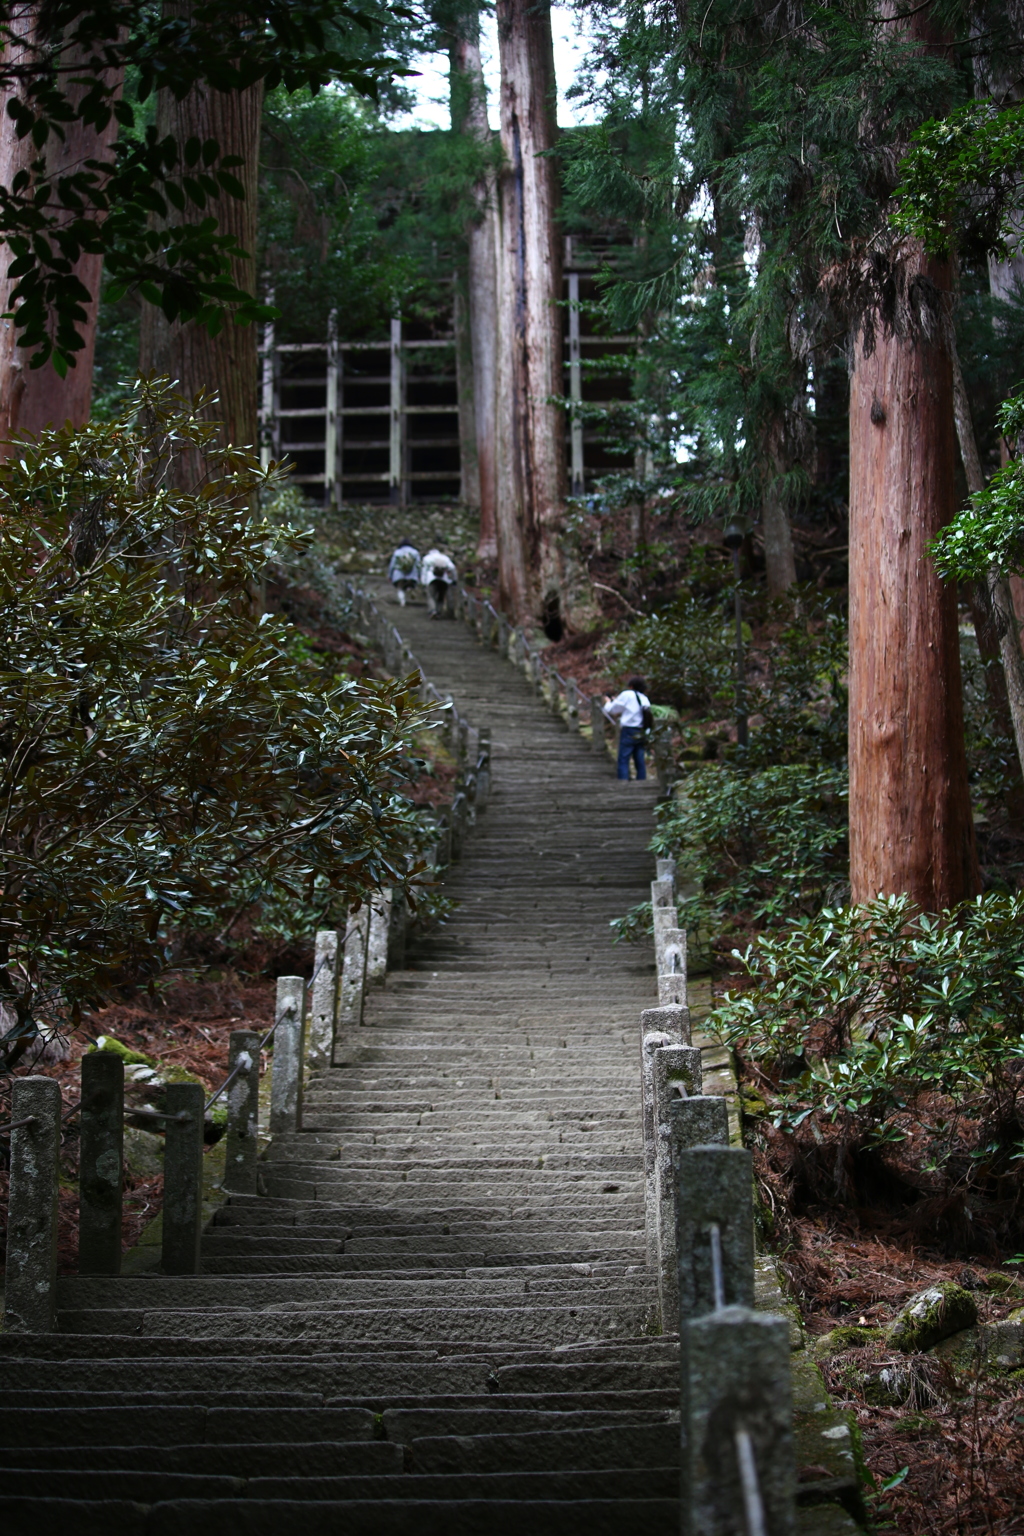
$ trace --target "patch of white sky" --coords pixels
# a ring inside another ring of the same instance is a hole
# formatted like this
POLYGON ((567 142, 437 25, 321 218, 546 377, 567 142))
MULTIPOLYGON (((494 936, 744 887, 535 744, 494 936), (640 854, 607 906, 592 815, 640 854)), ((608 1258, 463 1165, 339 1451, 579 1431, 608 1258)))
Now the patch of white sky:
MULTIPOLYGON (((592 45, 587 21, 568 5, 552 6, 552 28, 558 104, 557 115, 560 126, 585 126, 598 120, 598 112, 582 99, 567 97, 566 93, 577 81, 586 63, 592 45)), ((410 65, 421 72, 403 82, 415 98, 412 109, 389 118, 389 126, 395 129, 446 129, 450 126, 449 103, 448 59, 445 52, 419 55, 410 65)), ((493 14, 483 13, 481 17, 481 55, 487 91, 488 116, 491 127, 496 130, 499 126, 500 70, 496 22, 493 14)))

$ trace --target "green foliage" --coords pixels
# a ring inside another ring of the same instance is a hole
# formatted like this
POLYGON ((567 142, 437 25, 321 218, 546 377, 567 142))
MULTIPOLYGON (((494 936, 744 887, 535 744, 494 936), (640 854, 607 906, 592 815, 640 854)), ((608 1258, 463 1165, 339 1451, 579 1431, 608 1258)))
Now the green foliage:
MULTIPOLYGON (((994 474, 986 489, 971 496, 969 503, 932 542, 931 551, 940 574, 947 579, 966 580, 984 580, 992 565, 1002 574, 1024 572, 1024 461, 1015 458, 994 474)), ((1024 394, 1018 394, 1004 402, 999 414, 999 427, 1007 441, 1017 441, 1024 430, 1024 394)))
POLYGON ((892 221, 896 230, 923 241, 931 252, 942 253, 954 246, 966 256, 1006 258, 1019 240, 1020 166, 1024 148, 1024 105, 1018 103, 1001 111, 990 101, 972 101, 940 119, 931 119, 914 132, 909 152, 903 161, 892 221))
POLYGON ((1024 1077, 1020 1069, 1024 1021, 1024 960, 1020 941, 1024 896, 990 894, 936 917, 917 911, 907 896, 880 898, 864 906, 822 911, 818 917, 790 924, 780 935, 760 937, 739 959, 751 989, 729 994, 711 1016, 710 1026, 757 1064, 776 1085, 771 1115, 778 1127, 795 1128, 808 1119, 852 1124, 871 1146, 894 1146, 920 1135, 926 1137, 929 1167, 940 1168, 956 1155, 973 1124, 972 1177, 1010 1168, 1022 1150, 1024 1077))
MULTIPOLYGON (((838 605, 811 589, 766 603, 757 587, 745 590, 746 611, 762 618, 758 646, 747 651, 747 697, 752 726, 745 762, 752 767, 796 761, 837 762, 846 755, 846 626, 838 605)), ((618 633, 607 649, 608 663, 619 673, 639 672, 647 679, 652 693, 679 707, 730 713, 735 701, 736 656, 734 619, 720 599, 732 597, 732 588, 723 589, 718 602, 683 591, 675 603, 618 633)))
POLYGON ((73 269, 82 253, 101 254, 114 294, 137 291, 172 319, 196 320, 215 333, 230 313, 243 324, 268 313, 231 278, 230 258, 237 248, 210 217, 195 218, 222 190, 241 197, 237 158, 222 155, 216 141, 178 143, 144 124, 146 99, 159 87, 181 99, 197 85, 232 92, 262 81, 268 89, 317 90, 336 80, 365 95, 376 95, 381 82, 404 70, 379 47, 395 33, 388 4, 351 6, 343 0, 320 0, 300 6, 209 0, 186 7, 155 7, 140 0, 97 0, 84 7, 60 1, 47 9, 46 26, 29 39, 22 35, 37 13, 30 6, 0 16, 0 79, 17 140, 30 142, 36 157, 5 186, 0 186, 0 236, 15 257, 9 273, 18 281, 12 296, 20 345, 33 350, 32 367, 50 360, 61 375, 74 363, 89 295, 73 269), (120 134, 110 153, 56 173, 46 147, 82 125, 102 133, 114 121, 120 134))
MULTIPOLYGON (((267 98, 264 111, 260 196, 260 264, 274 290, 284 329, 290 336, 323 336, 330 309, 345 295, 344 325, 347 336, 379 326, 393 313, 430 320, 451 306, 451 271, 463 261, 466 227, 479 214, 470 192, 491 153, 469 136, 450 132, 388 132, 368 105, 347 91, 285 93, 281 88, 267 98)), ((437 364, 450 372, 451 358, 445 356, 437 364)))
POLYGON ((218 427, 202 419, 210 400, 185 401, 158 380, 139 384, 132 407, 110 423, 48 432, 0 468, 0 669, 4 704, 0 721, 3 883, 0 901, 0 1000, 17 1014, 7 1059, 32 1032, 37 1011, 58 1020, 115 983, 154 975, 166 961, 171 928, 221 926, 229 914, 254 903, 298 905, 318 893, 333 922, 378 884, 406 886, 406 852, 419 841, 415 814, 394 788, 415 775, 406 744, 423 715, 403 683, 369 684, 329 679, 295 652, 291 627, 258 610, 253 596, 274 549, 300 540, 251 509, 272 480, 248 454, 215 448, 218 427), (177 460, 200 449, 209 471, 195 492, 174 489, 177 460))
POLYGON ((847 777, 844 767, 791 763, 751 770, 727 764, 704 764, 688 774, 680 794, 660 808, 653 848, 661 855, 674 855, 697 886, 697 894, 680 902, 680 924, 705 934, 719 934, 739 914, 758 923, 778 923, 794 913, 816 913, 832 888, 845 881, 847 868, 847 777))

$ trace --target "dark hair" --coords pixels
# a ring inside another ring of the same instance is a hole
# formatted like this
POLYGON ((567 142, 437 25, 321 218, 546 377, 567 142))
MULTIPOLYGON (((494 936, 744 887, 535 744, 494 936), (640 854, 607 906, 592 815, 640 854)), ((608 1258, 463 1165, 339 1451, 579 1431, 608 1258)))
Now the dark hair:
POLYGON ((647 686, 645 680, 641 677, 632 677, 628 683, 628 688, 633 691, 646 693, 647 686))

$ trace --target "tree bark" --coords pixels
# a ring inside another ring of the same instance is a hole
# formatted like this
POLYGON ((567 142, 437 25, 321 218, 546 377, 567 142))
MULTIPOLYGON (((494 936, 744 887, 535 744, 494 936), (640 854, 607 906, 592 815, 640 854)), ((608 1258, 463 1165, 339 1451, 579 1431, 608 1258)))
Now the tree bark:
MULTIPOLYGON (((955 515, 953 385, 951 360, 944 342, 884 334, 879 320, 874 350, 868 354, 862 333, 856 338, 850 409, 850 845, 852 900, 863 903, 879 895, 906 892, 925 910, 939 911, 970 897, 981 889, 967 779, 955 589, 941 582, 927 553, 929 541, 955 515)), ((948 269, 915 246, 903 255, 915 279, 948 290, 948 269)))
MULTIPOLYGON (((972 594, 972 611, 980 650, 984 658, 986 649, 991 653, 994 640, 1002 663, 1003 689, 995 692, 1005 694, 1005 706, 1019 761, 1024 771, 1024 656, 1009 580, 993 566, 989 570, 982 594, 972 594), (978 626, 978 616, 983 618, 982 631, 978 626)), ((973 494, 984 490, 985 480, 978 451, 969 402, 956 347, 952 324, 948 328, 947 344, 951 357, 954 411, 959 447, 969 492, 973 494)))
POLYGON ((768 595, 774 597, 781 596, 796 583, 795 558, 790 521, 781 497, 773 489, 766 493, 762 514, 762 519, 768 595))
MULTIPOLYGON (((480 526, 477 558, 491 564, 497 559, 495 516, 497 464, 496 382, 497 366, 497 269, 498 223, 496 173, 490 162, 473 190, 477 213, 467 230, 466 300, 472 371, 472 393, 476 495, 474 503, 480 508, 480 526)), ((461 18, 450 51, 452 127, 472 137, 489 152, 493 136, 488 123, 485 86, 480 54, 478 13, 461 18)))
MULTIPOLYGON (((102 267, 102 257, 86 253, 72 270, 91 297, 82 304, 86 317, 77 326, 85 344, 75 355, 75 364, 62 380, 50 362, 33 370, 28 352, 17 345, 18 332, 11 320, 0 323, 0 457, 5 457, 11 438, 18 433, 39 434, 44 428, 69 422, 79 428, 89 419, 102 267)), ((102 133, 76 119, 66 125, 64 140, 52 135, 44 148, 45 177, 49 183, 80 168, 85 160, 106 158, 116 138, 119 125, 112 119, 102 133)), ((13 121, 4 111, 0 120, 0 182, 9 188, 19 170, 27 170, 39 153, 30 139, 16 140, 13 121)), ((36 37, 40 7, 34 3, 16 9, 11 23, 20 27, 28 40, 36 37)), ((6 311, 16 282, 0 277, 0 311, 6 311)), ((67 95, 73 104, 80 100, 85 89, 70 87, 67 95)), ((108 81, 120 96, 124 70, 108 81)), ((75 54, 67 54, 62 67, 74 72, 75 54)))
POLYGON ((472 343, 467 297, 464 291, 463 275, 456 270, 453 281, 453 327, 455 348, 460 457, 460 499, 467 506, 480 508, 480 482, 476 435, 475 410, 475 383, 473 370, 472 343))
POLYGON ((496 517, 500 597, 519 621, 542 617, 550 633, 561 626, 563 575, 559 539, 563 523, 566 480, 563 409, 551 400, 562 396, 561 250, 556 218, 560 190, 556 163, 550 153, 556 143, 555 84, 549 0, 497 0, 497 15, 502 77, 501 133, 504 162, 501 177, 500 323, 498 404, 509 472, 498 474, 496 517))
MULTIPOLYGON (((255 325, 239 326, 228 320, 215 337, 199 324, 169 323, 158 308, 148 305, 144 307, 140 336, 140 371, 169 375, 183 394, 190 397, 202 390, 215 390, 219 402, 208 410, 209 418, 223 423, 222 444, 246 447, 257 444, 257 331, 255 325)), ((231 262, 231 277, 238 287, 254 292, 259 136, 264 86, 258 83, 241 92, 221 92, 199 83, 179 102, 167 91, 159 92, 156 124, 161 138, 170 134, 181 147, 192 137, 217 140, 221 156, 239 155, 244 163, 233 171, 244 187, 244 200, 223 192, 196 214, 197 218, 216 217, 219 233, 233 235, 247 255, 231 262)), ((200 479, 204 468, 198 460, 183 467, 184 473, 200 479)))

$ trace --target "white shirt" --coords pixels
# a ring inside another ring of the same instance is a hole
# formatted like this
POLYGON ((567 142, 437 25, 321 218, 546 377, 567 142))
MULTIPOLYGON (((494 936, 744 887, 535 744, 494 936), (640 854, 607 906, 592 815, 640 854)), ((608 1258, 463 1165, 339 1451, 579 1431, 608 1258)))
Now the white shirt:
POLYGON ((421 584, 428 585, 432 580, 441 579, 450 584, 457 580, 457 574, 455 566, 451 558, 436 549, 431 549, 423 558, 421 570, 421 584))
POLYGON ((650 707, 649 699, 645 694, 631 690, 624 690, 602 710, 609 719, 617 719, 622 727, 636 729, 643 725, 643 710, 650 707))

